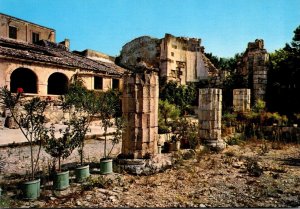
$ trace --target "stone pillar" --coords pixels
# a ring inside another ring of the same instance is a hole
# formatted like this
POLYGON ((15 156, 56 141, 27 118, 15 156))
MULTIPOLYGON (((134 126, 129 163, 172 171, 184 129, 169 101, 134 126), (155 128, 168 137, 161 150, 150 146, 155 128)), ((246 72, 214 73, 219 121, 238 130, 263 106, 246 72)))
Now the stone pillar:
POLYGON ((243 56, 241 64, 239 68, 241 75, 247 78, 249 87, 252 89, 251 94, 252 94, 251 99, 252 105, 256 103, 258 99, 265 100, 266 87, 267 83, 267 75, 268 69, 269 55, 266 49, 264 49, 264 41, 261 39, 256 39, 255 42, 249 42, 246 50, 243 56))
POLYGON ((267 65, 268 57, 270 55, 261 53, 254 56, 253 67, 253 90, 254 102, 257 102, 257 100, 265 100, 265 96, 267 83, 267 73, 268 69, 267 65))
POLYGON ((233 92, 233 108, 235 112, 246 112, 250 111, 250 106, 251 90, 249 89, 234 89, 233 92))
POLYGON ((204 140, 205 143, 210 146, 216 148, 221 149, 225 148, 226 144, 221 138, 221 128, 222 106, 222 90, 214 88, 207 88, 205 89, 199 89, 199 110, 198 114, 199 126, 199 130, 200 140, 204 140))
POLYGON ((158 83, 158 77, 157 72, 152 71, 142 72, 129 74, 125 74, 123 78, 123 86, 122 107, 123 115, 127 121, 127 125, 122 137, 122 155, 123 155, 129 158, 143 158, 148 155, 152 156, 157 154, 158 126, 158 99, 159 94, 158 83))

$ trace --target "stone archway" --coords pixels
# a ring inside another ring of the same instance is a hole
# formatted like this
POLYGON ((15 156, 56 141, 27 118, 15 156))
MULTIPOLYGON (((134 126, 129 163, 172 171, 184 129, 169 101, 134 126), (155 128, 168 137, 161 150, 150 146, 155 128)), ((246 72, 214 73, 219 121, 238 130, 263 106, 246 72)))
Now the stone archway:
POLYGON ((35 73, 31 70, 27 68, 19 68, 15 70, 14 70, 11 75, 10 78, 10 91, 16 93, 18 88, 22 88, 24 91, 24 93, 31 93, 36 94, 38 93, 37 84, 38 79, 35 73))
POLYGON ((62 95, 66 93, 68 89, 68 87, 69 81, 67 76, 62 73, 60 73, 56 72, 56 73, 51 74, 48 79, 48 91, 47 89, 48 94, 57 95, 62 95))

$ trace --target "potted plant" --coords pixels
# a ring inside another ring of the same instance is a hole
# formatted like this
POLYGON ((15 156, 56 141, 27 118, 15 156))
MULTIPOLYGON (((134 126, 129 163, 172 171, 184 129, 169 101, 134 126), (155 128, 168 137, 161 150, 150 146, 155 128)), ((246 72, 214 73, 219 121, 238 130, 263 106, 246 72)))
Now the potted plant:
POLYGON ((113 90, 108 90, 110 91, 104 92, 102 93, 99 99, 99 115, 104 131, 104 157, 100 159, 100 173, 103 174, 109 174, 113 172, 112 167, 113 160, 109 157, 115 145, 116 144, 120 142, 123 128, 124 128, 124 121, 122 118, 118 118, 117 115, 119 108, 119 98, 117 93, 113 90), (107 153, 107 134, 108 128, 109 128, 115 125, 116 126, 116 130, 113 135, 112 142, 112 146, 111 150, 107 153))
POLYGON ((71 130, 71 127, 69 123, 65 130, 60 129, 59 132, 59 136, 57 137, 55 133, 55 128, 54 124, 51 124, 49 132, 50 132, 50 137, 48 134, 48 136, 45 140, 44 147, 46 152, 58 160, 58 170, 54 173, 53 188, 56 190, 63 190, 69 187, 69 170, 63 171, 62 172, 61 162, 64 158, 65 159, 70 156, 72 152, 76 147, 76 140, 74 140, 77 133, 71 130))
POLYGON ((18 87, 16 95, 7 89, 7 86, 5 86, 0 89, 1 101, 10 111, 11 115, 14 119, 18 127, 27 140, 30 148, 30 161, 31 169, 29 180, 22 184, 22 191, 24 199, 37 199, 40 195, 40 179, 35 179, 35 172, 36 172, 40 154, 42 142, 47 135, 48 130, 45 126, 45 122, 46 122, 44 113, 46 108, 48 104, 48 100, 42 100, 37 97, 32 98, 24 102, 22 98, 23 93, 23 89, 18 87), (37 153, 34 153, 33 147, 37 144, 39 145, 37 153), (17 111, 17 107, 21 107, 21 103, 24 110, 22 111, 17 111))
POLYGON ((78 152, 80 156, 80 164, 75 170, 76 182, 82 182, 90 175, 89 170, 89 165, 84 165, 84 153, 85 137, 87 133, 90 129, 89 128, 91 122, 92 116, 94 116, 98 110, 98 104, 97 95, 93 91, 89 91, 83 84, 83 80, 76 74, 73 78, 67 93, 61 97, 63 109, 69 112, 70 122, 71 126, 73 126, 75 133, 76 131, 75 139, 74 139, 77 143, 78 148, 78 152))

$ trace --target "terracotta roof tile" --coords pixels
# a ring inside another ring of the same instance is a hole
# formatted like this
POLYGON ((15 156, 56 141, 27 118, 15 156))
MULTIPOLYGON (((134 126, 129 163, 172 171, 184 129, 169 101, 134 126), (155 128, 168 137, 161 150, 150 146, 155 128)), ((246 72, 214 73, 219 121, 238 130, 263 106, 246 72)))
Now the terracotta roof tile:
POLYGON ((44 40, 39 42, 38 45, 15 40, 8 39, 4 38, 0 38, 0 55, 9 57, 29 60, 34 61, 46 62, 47 63, 66 66, 72 68, 79 68, 83 70, 90 70, 96 72, 102 73, 106 73, 109 75, 113 75, 120 76, 124 73, 125 69, 118 66, 112 63, 108 63, 99 61, 95 61, 86 57, 80 55, 69 51, 62 45, 44 40))

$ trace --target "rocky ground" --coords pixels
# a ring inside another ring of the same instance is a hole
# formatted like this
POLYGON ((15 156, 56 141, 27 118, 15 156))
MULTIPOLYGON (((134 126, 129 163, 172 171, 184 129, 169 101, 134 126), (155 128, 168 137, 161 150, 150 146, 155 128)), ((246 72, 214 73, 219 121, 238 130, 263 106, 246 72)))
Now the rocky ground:
MULTIPOLYGON (((14 186, 14 180, 17 176, 9 172, 19 173, 19 169, 14 169, 27 160, 21 160, 9 166, 12 168, 6 170, 7 174, 2 179, 2 187, 4 191, 1 202, 8 207, 132 207, 293 207, 300 206, 300 145, 290 144, 281 144, 251 140, 246 143, 230 146, 223 151, 218 153, 203 149, 198 151, 193 155, 184 155, 179 152, 173 152, 174 162, 173 167, 163 172, 147 176, 136 176, 121 172, 118 167, 114 167, 116 173, 105 176, 98 174, 96 170, 92 171, 92 176, 86 183, 78 184, 71 179, 71 185, 67 190, 59 192, 51 190, 51 181, 43 186, 40 199, 33 201, 23 201, 18 199, 17 190, 14 186)), ((94 141, 89 148, 90 149, 101 141, 94 141)), ((11 150, 14 154, 17 150, 11 150)), ((8 148, 6 152, 11 152, 8 148)))

